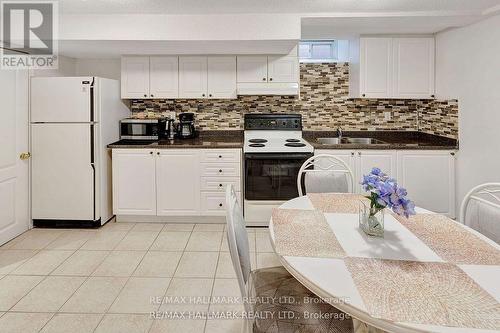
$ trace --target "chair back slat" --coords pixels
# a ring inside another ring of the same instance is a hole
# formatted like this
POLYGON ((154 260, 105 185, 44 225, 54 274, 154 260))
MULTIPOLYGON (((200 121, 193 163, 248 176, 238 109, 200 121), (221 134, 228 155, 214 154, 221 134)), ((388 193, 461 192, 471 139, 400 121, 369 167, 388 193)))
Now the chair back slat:
POLYGON ((297 184, 299 195, 301 196, 307 193, 330 193, 334 192, 341 193, 354 193, 354 178, 353 173, 349 166, 342 160, 335 156, 326 154, 321 154, 312 157, 305 161, 299 171, 297 179, 297 184))
POLYGON ((500 244, 500 183, 487 183, 478 186, 469 191, 462 202, 460 213, 460 221, 464 224, 474 229, 489 238, 500 244))
POLYGON ((241 294, 244 299, 248 297, 247 292, 247 285, 251 270, 250 254, 249 247, 248 236, 241 207, 237 200, 237 196, 232 185, 228 185, 226 189, 226 209, 227 233, 229 249, 232 262, 235 270, 239 285, 241 294))

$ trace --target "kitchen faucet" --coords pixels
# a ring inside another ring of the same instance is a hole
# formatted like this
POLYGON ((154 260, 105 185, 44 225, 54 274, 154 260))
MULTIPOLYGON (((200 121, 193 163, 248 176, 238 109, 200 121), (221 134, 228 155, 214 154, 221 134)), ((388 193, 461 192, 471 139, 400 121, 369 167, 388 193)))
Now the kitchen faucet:
POLYGON ((342 140, 343 132, 343 131, 341 127, 338 127, 337 130, 337 135, 340 141, 341 138, 342 140))

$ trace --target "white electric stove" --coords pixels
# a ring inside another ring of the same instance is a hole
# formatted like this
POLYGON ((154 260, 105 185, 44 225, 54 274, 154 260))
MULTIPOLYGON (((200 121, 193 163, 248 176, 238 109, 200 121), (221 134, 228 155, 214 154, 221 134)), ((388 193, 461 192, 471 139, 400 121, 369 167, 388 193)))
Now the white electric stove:
POLYGON ((315 150, 309 143, 302 138, 302 131, 266 130, 246 130, 244 133, 245 144, 243 149, 244 153, 311 153, 315 150))
POLYGON ((302 120, 300 114, 246 114, 244 120, 245 129, 244 134, 245 144, 243 149, 245 161, 244 188, 244 204, 245 220, 248 225, 258 225, 267 226, 273 209, 286 201, 298 196, 297 181, 298 172, 304 161, 313 156, 314 148, 302 138, 302 120))

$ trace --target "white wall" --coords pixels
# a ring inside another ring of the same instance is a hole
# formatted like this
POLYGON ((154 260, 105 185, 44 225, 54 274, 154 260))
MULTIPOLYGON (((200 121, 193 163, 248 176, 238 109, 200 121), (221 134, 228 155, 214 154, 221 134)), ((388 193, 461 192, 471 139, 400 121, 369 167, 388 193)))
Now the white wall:
POLYGON ((112 79, 120 80, 121 72, 121 64, 120 59, 76 59, 76 75, 81 76, 95 76, 112 79))
POLYGON ((436 37, 436 87, 438 99, 459 98, 459 126, 460 148, 457 164, 457 208, 468 190, 474 186, 486 182, 500 182, 500 23, 500 14, 473 25, 440 33, 436 37))
POLYGON ((59 76, 97 76, 112 79, 120 80, 121 72, 121 67, 120 59, 77 59, 63 56, 59 56, 59 64, 58 69, 50 70, 43 69, 33 70, 33 76, 52 76, 50 77, 59 76))
POLYGON ((74 76, 76 72, 76 60, 73 58, 63 56, 59 56, 58 63, 58 69, 39 69, 33 70, 33 76, 48 76, 52 77, 57 76, 74 76))
POLYGON ((60 17, 59 39, 64 40, 133 40, 184 41, 251 40, 299 40, 301 28, 300 16, 289 14, 237 14, 215 15, 167 15, 157 14, 87 15, 67 14, 60 17))

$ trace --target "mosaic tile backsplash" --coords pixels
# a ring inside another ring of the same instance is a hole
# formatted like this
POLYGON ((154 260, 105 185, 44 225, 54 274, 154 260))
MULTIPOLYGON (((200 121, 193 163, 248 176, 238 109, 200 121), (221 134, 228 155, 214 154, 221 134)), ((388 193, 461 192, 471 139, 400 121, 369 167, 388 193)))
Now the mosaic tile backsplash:
POLYGON ((419 131, 458 139, 458 101, 374 99, 349 99, 349 63, 329 63, 327 64, 300 64, 300 96, 240 96, 236 99, 206 100, 179 99, 171 100, 131 100, 130 107, 132 112, 151 111, 157 113, 174 112, 195 112, 197 127, 201 130, 243 130, 243 114, 248 113, 302 113, 304 130, 314 131, 319 130, 334 130, 339 126, 348 131, 370 130, 419 131), (391 120, 386 120, 385 115, 389 111, 391 120))

